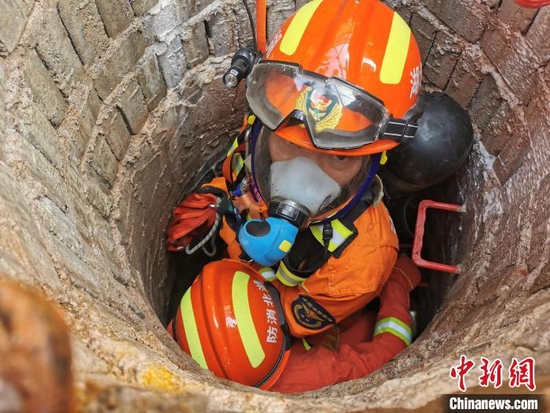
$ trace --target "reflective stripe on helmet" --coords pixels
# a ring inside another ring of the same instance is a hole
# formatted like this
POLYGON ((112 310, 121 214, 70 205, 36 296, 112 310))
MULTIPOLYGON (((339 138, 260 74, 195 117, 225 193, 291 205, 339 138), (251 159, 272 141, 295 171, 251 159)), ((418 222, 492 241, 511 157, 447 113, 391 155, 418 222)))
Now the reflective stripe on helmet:
POLYGON ((400 320, 394 317, 388 317, 378 321, 375 326, 374 332, 374 336, 384 333, 390 333, 404 341, 407 346, 411 345, 412 337, 412 331, 410 327, 406 324, 400 320))
POLYGON ((411 37, 411 30, 407 24, 398 13, 394 12, 390 32, 380 72, 380 81, 385 84, 400 84, 409 51, 409 45, 411 37))
POLYGON ((241 271, 236 271, 233 278, 232 285, 232 296, 235 318, 240 336, 247 356, 250 362, 251 366, 255 368, 259 366, 265 358, 265 353, 262 347, 255 325, 250 306, 248 294, 248 283, 250 279, 249 275, 241 271))
POLYGON ((292 273, 286 266, 282 260, 280 263, 276 275, 279 280, 286 286, 293 287, 303 282, 305 279, 298 276, 292 273))
MULTIPOLYGON (((331 221, 330 222, 333 230, 332 234, 333 234, 328 247, 329 252, 333 252, 345 242, 353 233, 350 229, 345 226, 340 220, 336 219, 331 221)), ((311 231, 317 240, 323 245, 323 224, 318 224, 316 225, 312 225, 309 227, 311 231)))
POLYGON ((208 367, 202 348, 191 299, 191 290, 188 290, 184 295, 181 301, 180 307, 183 324, 185 331, 185 336, 189 346, 189 351, 191 356, 202 368, 207 369, 208 367))
POLYGON ((321 4, 321 0, 313 0, 302 7, 297 11, 286 32, 282 39, 279 47, 280 51, 288 55, 293 55, 297 49, 312 17, 317 8, 321 4))

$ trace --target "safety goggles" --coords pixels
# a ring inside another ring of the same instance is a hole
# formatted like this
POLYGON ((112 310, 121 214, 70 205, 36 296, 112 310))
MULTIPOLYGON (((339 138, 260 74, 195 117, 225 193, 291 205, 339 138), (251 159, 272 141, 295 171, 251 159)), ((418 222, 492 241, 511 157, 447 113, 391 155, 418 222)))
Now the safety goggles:
POLYGON ((285 123, 292 124, 293 119, 304 125, 314 146, 321 149, 355 149, 382 138, 388 138, 400 141, 413 138, 418 127, 414 121, 393 118, 382 101, 359 88, 341 79, 335 77, 327 78, 311 72, 304 71, 300 66, 283 62, 271 61, 260 61, 255 65, 247 79, 247 89, 246 96, 252 112, 271 130, 275 130, 285 123))

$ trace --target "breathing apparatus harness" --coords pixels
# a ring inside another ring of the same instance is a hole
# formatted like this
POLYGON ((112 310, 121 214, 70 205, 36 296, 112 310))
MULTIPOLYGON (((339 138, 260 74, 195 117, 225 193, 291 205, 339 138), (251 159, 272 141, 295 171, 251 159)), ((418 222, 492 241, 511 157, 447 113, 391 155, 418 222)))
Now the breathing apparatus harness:
MULTIPOLYGON (((333 255, 338 257, 357 235, 353 222, 374 202, 378 200, 381 193, 381 183, 375 176, 380 160, 380 155, 373 155, 373 162, 368 175, 352 200, 336 214, 320 222, 310 224, 310 230, 306 230, 308 216, 295 209, 291 202, 271 203, 266 207, 256 208, 261 197, 256 184, 244 165, 257 129, 262 126, 260 121, 251 116, 246 121, 223 164, 222 169, 235 210, 243 210, 252 205, 255 209, 247 214, 253 218, 248 220, 226 208, 226 222, 237 234, 243 252, 242 259, 254 261, 266 267, 270 267, 281 261, 285 268, 300 278, 305 278, 317 270, 333 255), (337 228, 346 233, 340 245, 331 245, 336 221, 337 228)), ((210 190, 207 186, 202 190, 210 190)))

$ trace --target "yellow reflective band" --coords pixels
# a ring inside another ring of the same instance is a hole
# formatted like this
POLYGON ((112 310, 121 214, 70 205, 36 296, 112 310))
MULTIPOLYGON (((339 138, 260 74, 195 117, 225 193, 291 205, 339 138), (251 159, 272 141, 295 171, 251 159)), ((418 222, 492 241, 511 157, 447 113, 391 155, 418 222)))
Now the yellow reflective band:
POLYGON ((313 15, 317 8, 321 3, 321 0, 313 0, 303 6, 297 11, 286 32, 279 46, 280 50, 287 55, 293 55, 296 51, 301 41, 303 35, 313 15))
POLYGON ((239 145, 238 138, 236 138, 233 142, 230 148, 227 153, 227 156, 231 155, 236 149, 239 145))
POLYGON ((278 248, 285 253, 289 251, 292 245, 289 241, 285 240, 283 240, 280 244, 278 248))
POLYGON ((380 161, 380 165, 382 165, 386 164, 387 160, 388 160, 387 151, 386 151, 382 152, 382 153, 380 161))
MULTIPOLYGON (((345 241, 354 233, 337 219, 330 222, 333 230, 333 234, 331 239, 329 243, 328 250, 331 252, 333 252, 345 242, 345 241)), ((309 227, 315 238, 323 245, 323 239, 322 232, 323 224, 319 224, 317 225, 313 225, 309 227)))
POLYGON ((248 294, 248 287, 249 275, 241 271, 237 271, 234 275, 232 285, 232 299, 236 322, 240 337, 244 347, 247 356, 251 365, 255 368, 259 366, 265 358, 265 354, 255 327, 250 306, 248 294))
POLYGON ((404 341, 407 346, 411 344, 412 338, 412 331, 410 327, 406 324, 400 320, 394 317, 387 317, 377 322, 375 326, 374 332, 374 336, 383 333, 390 333, 404 341))
POLYGON ((385 84, 398 84, 401 80, 408 53, 411 34, 410 28, 404 20, 400 17, 398 13, 394 12, 389 38, 386 47, 385 53, 380 72, 380 81, 385 84))
POLYGON ((185 331, 185 335, 188 343, 191 357, 204 369, 208 369, 208 366, 203 352, 198 330, 196 323, 193 307, 191 300, 191 290, 189 289, 184 295, 181 301, 180 306, 181 314, 185 331))
POLYGON ((298 276, 292 273, 286 266, 282 260, 280 263, 276 274, 277 278, 285 285, 289 287, 293 287, 303 282, 305 279, 298 276))
POLYGON ((234 173, 236 177, 244 167, 244 161, 240 153, 238 153, 233 156, 232 163, 232 169, 233 173, 234 173))
POLYGON ((264 278, 265 279, 269 281, 275 279, 276 277, 275 273, 271 267, 262 267, 259 271, 260 273, 264 278))

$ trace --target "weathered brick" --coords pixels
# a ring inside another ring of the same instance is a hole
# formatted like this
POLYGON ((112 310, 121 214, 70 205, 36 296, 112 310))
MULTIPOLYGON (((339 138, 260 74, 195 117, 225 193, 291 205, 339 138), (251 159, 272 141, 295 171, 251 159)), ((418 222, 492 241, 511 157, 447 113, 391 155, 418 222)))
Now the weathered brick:
MULTIPOLYGON (((187 2, 188 4, 189 10, 191 15, 193 15, 197 14, 216 1, 217 0, 191 0, 187 2)), ((255 11, 255 4, 249 3, 249 7, 255 11)))
POLYGON ((171 88, 177 85, 182 78, 187 66, 186 59, 182 44, 182 40, 179 35, 174 37, 170 43, 167 46, 166 50, 157 57, 167 86, 171 88))
POLYGON ((507 142, 512 136, 511 132, 508 128, 508 116, 511 116, 511 109, 507 102, 503 101, 495 113, 490 122, 481 136, 481 139, 488 152, 492 155, 497 156, 505 146, 507 142))
POLYGON ((31 193, 31 197, 36 198, 43 196, 47 196, 55 202, 57 206, 63 210, 67 209, 67 200, 65 184, 59 172, 40 151, 33 147, 31 143, 22 137, 17 133, 10 133, 5 136, 2 147, 3 160, 10 168, 22 184, 22 188, 31 193))
POLYGON ((80 257, 84 256, 84 243, 71 217, 68 216, 67 211, 62 210, 51 200, 47 197, 42 197, 30 203, 31 208, 34 212, 36 216, 40 217, 40 223, 46 227, 47 231, 53 235, 64 245, 80 257))
MULTIPOLYGON (((0 64, 0 140, 2 140, 3 135, 6 128, 5 123, 5 74, 3 65, 0 64)), ((1 155, 1 147, 0 149, 0 157, 1 155)))
POLYGON ((137 134, 141 129, 147 120, 148 112, 147 106, 139 85, 136 79, 132 79, 128 84, 125 90, 120 95, 118 105, 122 112, 124 118, 132 134, 137 134))
POLYGON ((40 278, 40 282, 51 288, 61 288, 61 285, 53 267, 48 253, 44 247, 36 221, 29 212, 28 203, 22 192, 21 183, 15 178, 10 169, 5 163, 0 163, 0 222, 0 250, 2 254, 0 261, 0 268, 3 278, 8 277, 24 283, 32 284, 35 277, 40 278))
POLYGON ((209 55, 209 49, 205 27, 203 21, 200 21, 186 29, 182 40, 187 63, 187 68, 190 69, 204 61, 209 55))
POLYGON ((535 15, 537 14, 537 9, 520 7, 515 0, 503 0, 497 15, 500 21, 510 26, 514 30, 525 33, 531 24, 535 15))
POLYGON ((493 147, 496 141, 501 148, 494 165, 495 173, 503 186, 519 168, 522 164, 527 154, 531 149, 531 144, 530 133, 525 123, 525 119, 520 112, 520 108, 515 107, 508 110, 501 123, 497 127, 495 131, 491 131, 494 137, 493 142, 493 147))
POLYGON ((470 112, 473 122, 480 130, 483 133, 491 120, 492 120, 500 106, 502 101, 502 97, 493 76, 490 74, 487 74, 479 86, 472 101, 470 108, 470 112))
POLYGON ((118 162, 106 140, 103 136, 99 135, 92 155, 89 157, 88 161, 95 172, 105 180, 111 188, 116 177, 118 162))
POLYGON ((68 162, 78 162, 81 160, 86 148, 89 139, 90 139, 85 128, 86 125, 79 118, 81 114, 79 110, 78 115, 74 114, 71 114, 72 116, 65 117, 63 121, 57 129, 60 139, 66 147, 67 154, 66 154, 68 162))
POLYGON ((106 31, 110 38, 114 38, 129 26, 134 16, 133 11, 128 0, 119 0, 115 1, 105 0, 95 0, 98 9, 106 29, 106 31))
POLYGON ((421 55, 422 59, 425 59, 428 55, 435 37, 435 29, 431 23, 418 14, 413 14, 411 22, 411 28, 417 41, 421 55))
POLYGON ((107 35, 96 5, 94 1, 83 2, 80 0, 59 0, 58 9, 60 16, 79 57, 83 64, 87 66, 91 64, 103 54, 108 49, 109 41, 107 35))
POLYGON ((454 98, 459 103, 464 107, 468 107, 483 77, 483 76, 477 68, 476 62, 474 62, 472 56, 463 53, 457 64, 449 82, 446 88, 446 92, 454 98))
POLYGON ((533 74, 538 66, 530 57, 532 54, 523 36, 516 34, 508 35, 504 29, 500 28, 496 30, 487 30, 481 40, 481 44, 482 48, 510 88, 514 91, 518 99, 523 103, 527 103, 533 92, 533 74))
POLYGON ((172 32, 176 28, 182 25, 189 17, 186 6, 185 6, 184 2, 171 2, 164 5, 160 5, 151 11, 152 16, 150 21, 152 34, 153 32, 157 41, 165 41, 168 34, 172 32))
POLYGON ((34 6, 35 2, 35 0, 13 0, 13 2, 17 4, 24 14, 28 16, 32 10, 34 6))
POLYGON ((505 184, 512 175, 517 171, 522 164, 526 156, 530 150, 530 141, 529 134, 516 115, 514 111, 511 111, 512 116, 509 116, 508 130, 511 132, 506 144, 498 156, 494 164, 494 170, 501 184, 505 184))
MULTIPOLYGON (((540 264, 545 259, 544 252, 545 246, 549 235, 550 225, 548 218, 548 214, 546 210, 546 206, 539 199, 534 198, 529 206, 529 211, 532 211, 531 237, 530 241, 529 256, 526 261, 530 272, 540 264)), ((535 193, 548 194, 550 190, 550 175, 547 175, 546 177, 540 180, 540 184, 537 188, 533 188, 535 193)))
MULTIPOLYGON (((525 127, 531 137, 532 147, 532 152, 539 163, 546 164, 550 150, 550 119, 548 115, 550 108, 550 95, 548 94, 541 93, 533 99, 525 110, 525 127)), ((539 165, 542 169, 544 165, 539 165)))
POLYGON ((129 73, 143 54, 146 46, 144 36, 140 31, 136 31, 118 45, 118 49, 105 63, 103 68, 98 76, 94 81, 94 85, 101 99, 105 100, 118 85, 126 74, 129 73))
POLYGON ((550 57, 550 8, 546 7, 542 7, 539 11, 531 26, 528 31, 525 39, 527 44, 527 49, 530 53, 527 58, 531 58, 531 52, 536 60, 536 65, 540 66, 548 64, 550 57))
MULTIPOLYGON (((238 47, 245 47, 253 43, 253 30, 255 30, 251 26, 247 12, 244 7, 236 7, 236 9, 234 10, 236 18, 236 27, 238 43, 238 47)), ((255 16, 255 11, 251 11, 252 12, 255 16)), ((297 5, 296 8, 301 7, 297 5)))
POLYGON ((80 185, 83 186, 82 191, 87 202, 88 202, 99 212, 101 216, 107 219, 110 215, 114 202, 112 194, 103 190, 100 182, 93 181, 92 179, 85 179, 83 184, 80 185))
POLYGON ((11 1, 4 1, 2 4, 2 10, 0 13, 0 56, 4 56, 12 52, 17 45, 25 27, 28 13, 25 13, 17 2, 11 1))
POLYGON ((61 122, 65 114, 66 104, 62 95, 43 63, 33 49, 27 53, 27 57, 25 63, 25 73, 26 81, 30 87, 33 96, 33 100, 38 104, 38 106, 54 126, 58 126, 61 122))
POLYGON ((154 6, 158 3, 159 0, 130 0, 131 5, 136 15, 141 16, 139 15, 144 15, 148 11, 154 6))
POLYGON ((158 62, 156 55, 153 54, 147 59, 145 61, 138 72, 138 81, 146 101, 149 110, 153 111, 161 100, 166 96, 167 90, 158 62))
POLYGON ((97 118, 101 107, 101 102, 93 88, 87 90, 88 95, 86 98, 85 104, 80 108, 78 112, 79 128, 81 134, 88 140, 93 137, 93 128, 95 127, 97 118))
POLYGON ((48 159, 51 164, 59 168, 63 164, 64 154, 58 138, 57 133, 48 120, 40 111, 27 111, 18 115, 18 119, 14 125, 17 131, 48 159))
POLYGON ((33 36, 37 51, 41 59, 48 69, 53 79, 64 96, 68 96, 70 89, 76 84, 82 82, 84 74, 82 64, 75 52, 60 18, 55 9, 48 9, 42 14, 37 22, 33 26, 33 36))
POLYGON ((423 5, 429 9, 432 12, 437 15, 439 13, 443 0, 423 0, 423 5))
POLYGON ((445 33, 443 32, 438 32, 435 38, 436 39, 431 49, 426 62, 423 68, 424 77, 441 89, 445 88, 454 70, 460 56, 459 51, 454 47, 453 38, 445 33))
POLYGON ((468 41, 473 42, 477 42, 481 37, 485 28, 489 11, 477 3, 470 0, 451 0, 442 2, 439 10, 436 14, 440 18, 454 30, 468 41))
POLYGON ((118 160, 122 159, 127 149, 130 137, 130 134, 121 114, 118 108, 113 107, 105 119, 101 124, 101 130, 113 153, 118 160))
MULTIPOLYGON (((234 33, 234 23, 228 21, 229 18, 225 9, 218 9, 215 14, 214 12, 207 21, 207 34, 209 32, 211 36, 211 43, 214 56, 224 56, 233 52, 237 49, 236 38, 236 33, 234 33)), ((268 28, 268 38, 272 38, 268 28)))

